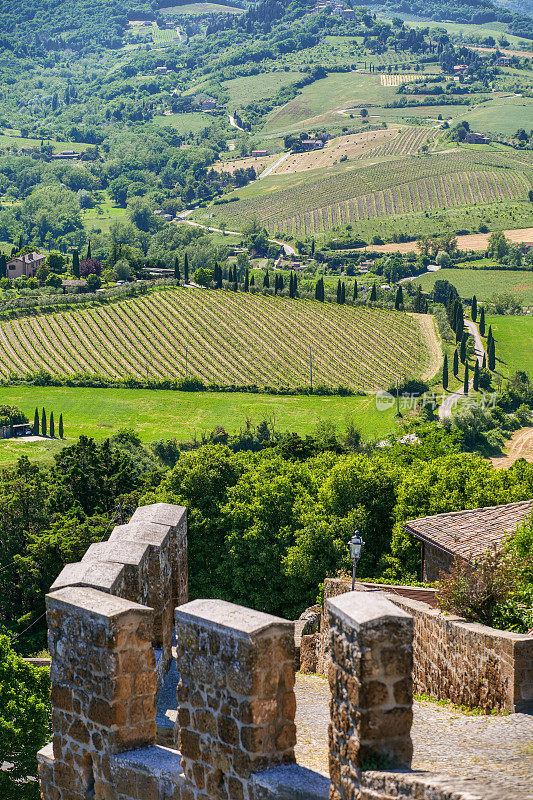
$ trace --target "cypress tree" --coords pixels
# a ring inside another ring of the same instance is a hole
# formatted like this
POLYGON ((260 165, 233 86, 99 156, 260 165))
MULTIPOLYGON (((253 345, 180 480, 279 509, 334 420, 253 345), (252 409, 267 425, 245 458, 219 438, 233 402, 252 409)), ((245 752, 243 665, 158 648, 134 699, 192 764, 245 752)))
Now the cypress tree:
POLYGON ((283 274, 280 274, 279 277, 279 290, 280 292, 284 290, 284 283, 283 274))
POLYGON ((63 421, 62 412, 60 415, 58 428, 59 438, 63 440, 64 435, 63 426, 63 421))
POLYGON ((292 270, 290 274, 289 285, 289 294, 290 298, 294 298, 294 286, 293 277, 293 273, 292 270))
POLYGON ((446 312, 450 326, 454 330, 454 324, 455 302, 455 297, 452 291, 450 291, 446 305, 446 312))
POLYGON ((315 288, 315 299, 323 303, 325 298, 324 289, 324 282, 322 277, 317 282, 315 288))
POLYGON ((341 288, 341 304, 344 304, 346 299, 346 290, 345 283, 343 280, 341 288))
POLYGON ((7 262, 6 255, 4 254, 0 254, 0 278, 5 278, 7 274, 7 262))
POLYGON ((51 438, 55 438, 55 428, 53 410, 50 415, 49 425, 50 435, 51 438))
POLYGON ((297 276, 298 275, 294 274, 293 279, 293 296, 296 297, 298 296, 298 289, 297 280, 297 276))
POLYGON ((455 377, 459 376, 458 375, 459 367, 459 361, 457 348, 454 352, 453 363, 453 372, 455 377))
POLYGON ((353 299, 354 302, 358 297, 358 289, 357 280, 354 280, 353 299))
POLYGON ((464 317, 462 305, 457 299, 455 303, 454 322, 454 328, 456 335, 456 342, 458 343, 461 341, 464 329, 464 317))
POLYGON ((493 339, 492 328, 490 324, 487 336, 487 346, 493 339))
POLYGON ((401 285, 399 285, 396 293, 395 302, 395 310, 400 310, 403 305, 403 291, 401 285))
POLYGON ((90 238, 88 242, 87 254, 86 258, 89 259, 91 259, 92 255, 91 254, 91 247, 90 238))
POLYGON ((336 294, 336 298, 337 304, 340 304, 341 302, 341 283, 340 279, 338 279, 337 290, 336 294))
POLYGON ((476 359, 474 368, 473 383, 473 388, 476 393, 479 389, 479 364, 477 358, 476 359))
POLYGON ((181 277, 179 265, 179 260, 177 255, 176 254, 174 261, 174 278, 179 282, 181 279, 181 277))
POLYGON ((496 359, 495 354, 495 344, 494 339, 492 339, 488 348, 488 368, 494 372, 496 359))
POLYGON ((38 435, 39 433, 39 413, 37 407, 35 410, 34 417, 33 430, 32 428, 33 435, 38 435))
POLYGON ((189 284, 189 268, 188 257, 187 253, 185 253, 184 260, 184 280, 185 284, 189 284))
POLYGON ((487 365, 486 358, 486 354, 484 351, 482 365, 482 369, 486 369, 487 365))
POLYGON ((460 348, 460 359, 461 363, 465 364, 466 360, 466 344, 468 339, 468 335, 467 333, 463 333, 463 335, 461 339, 460 348))
POLYGON ((247 292, 249 291, 249 270, 250 269, 246 268, 244 284, 244 291, 247 292))
POLYGON ((466 363, 465 368, 465 372, 463 389, 465 397, 467 394, 468 396, 469 386, 469 374, 468 363, 466 363))
POLYGON ((444 357, 443 367, 442 374, 442 381, 443 389, 446 390, 448 386, 449 379, 448 372, 448 361, 447 354, 445 354, 444 357))
POLYGON ((265 288, 269 288, 270 286, 270 281, 268 269, 265 273, 263 280, 263 287, 265 288))
POLYGON ((474 294, 472 301, 471 314, 471 318, 474 323, 477 321, 477 299, 475 295, 474 294))
POLYGON ((255 286, 255 278, 253 274, 252 275, 250 281, 250 286, 253 287, 255 286))
POLYGON ((41 425, 41 431, 43 436, 47 436, 47 422, 45 409, 44 406, 42 410, 41 425))
POLYGON ((481 336, 485 336, 485 316, 484 307, 482 307, 481 310, 480 314, 479 331, 481 336))
POLYGON ((369 302, 373 302, 377 300, 377 291, 375 282, 374 281, 371 291, 369 300, 371 301, 369 302))
POLYGON ((74 276, 79 279, 80 275, 79 264, 79 253, 77 249, 73 250, 72 263, 72 271, 74 276))

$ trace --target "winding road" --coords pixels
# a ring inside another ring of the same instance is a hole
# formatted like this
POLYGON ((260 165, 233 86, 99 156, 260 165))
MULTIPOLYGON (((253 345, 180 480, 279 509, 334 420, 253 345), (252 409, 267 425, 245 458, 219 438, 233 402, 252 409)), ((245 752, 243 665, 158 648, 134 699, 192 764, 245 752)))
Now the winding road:
MULTIPOLYGON (((201 228, 213 232, 242 236, 242 231, 224 230, 209 226, 187 219, 181 214, 181 221, 193 226, 201 228)), ((282 241, 269 238, 268 241, 279 245, 284 249, 286 255, 296 255, 295 249, 287 243, 282 241)))
MULTIPOLYGON (((450 416, 455 406, 464 395, 464 389, 460 388, 446 396, 440 406, 438 411, 439 419, 443 419, 450 416)), ((483 343, 476 324, 470 320, 465 320, 465 326, 474 339, 475 352, 476 358, 480 367, 482 366, 483 358, 485 352, 483 343)), ((469 382, 469 388, 473 387, 473 378, 469 382)))

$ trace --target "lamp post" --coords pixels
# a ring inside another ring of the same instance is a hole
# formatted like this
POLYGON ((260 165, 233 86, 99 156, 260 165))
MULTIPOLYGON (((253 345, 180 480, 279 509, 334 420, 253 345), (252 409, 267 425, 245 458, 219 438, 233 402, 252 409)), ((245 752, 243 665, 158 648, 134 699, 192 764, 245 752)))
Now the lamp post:
POLYGON ((356 567, 361 555, 362 548, 365 544, 358 530, 356 530, 354 535, 349 542, 350 557, 351 557, 353 567, 352 574, 352 591, 354 591, 356 567))

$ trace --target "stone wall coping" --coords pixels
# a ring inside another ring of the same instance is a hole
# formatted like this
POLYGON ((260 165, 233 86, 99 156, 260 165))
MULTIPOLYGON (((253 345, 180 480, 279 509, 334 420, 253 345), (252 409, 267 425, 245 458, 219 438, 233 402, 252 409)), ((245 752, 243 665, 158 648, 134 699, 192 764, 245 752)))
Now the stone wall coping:
POLYGON ((110 761, 110 767, 133 768, 138 771, 142 771, 158 778, 170 777, 172 780, 181 779, 185 782, 185 777, 182 771, 181 761, 182 757, 179 751, 159 745, 155 745, 112 755, 110 761))
POLYGON ((387 800, 394 798, 411 798, 419 800, 501 800, 501 788, 495 789, 481 784, 475 779, 460 776, 421 771, 412 771, 392 770, 390 771, 363 771, 361 775, 361 787, 373 790, 376 797, 382 797, 387 800))
POLYGON ((149 551, 150 545, 144 542, 134 541, 115 541, 92 543, 82 558, 82 561, 106 561, 135 566, 139 565, 147 555, 149 551))
POLYGON ((74 609, 81 610, 96 618, 116 618, 134 612, 150 616, 154 613, 152 608, 103 592, 87 587, 80 587, 74 586, 61 589, 46 595, 47 605, 52 607, 70 611, 74 609))
POLYGON ((257 637, 267 632, 272 633, 275 629, 292 633, 294 629, 294 623, 291 621, 221 600, 211 599, 198 599, 177 607, 175 613, 176 624, 195 624, 208 629, 231 630, 235 637, 249 639, 257 637))
POLYGON ((533 635, 517 633, 489 627, 476 622, 471 622, 462 617, 444 612, 439 609, 436 609, 424 602, 392 594, 387 594, 388 599, 394 604, 398 603, 411 609, 456 625, 464 630, 490 636, 508 640, 514 642, 533 642, 533 635))
POLYGON ((50 742, 39 750, 37 754, 37 758, 40 763, 45 763, 49 765, 49 766, 53 766, 54 762, 53 742, 50 742))
POLYGON ((412 616, 392 602, 383 592, 373 591, 366 592, 354 591, 327 600, 327 607, 329 612, 340 618, 351 626, 359 628, 372 626, 376 621, 381 619, 394 620, 400 623, 412 619, 412 616))
POLYGON ((181 506, 164 503, 155 503, 138 507, 131 518, 130 522, 150 522, 175 527, 179 525, 186 514, 186 508, 181 506))
POLYGON ((89 586, 113 593, 113 591, 120 582, 123 576, 124 568, 123 564, 106 561, 87 561, 66 564, 50 588, 51 593, 66 586, 81 585, 89 586))
POLYGON ((289 764, 275 767, 252 775, 253 796, 257 797, 266 793, 271 794, 280 800, 328 800, 330 785, 330 780, 327 776, 296 764, 289 764))
POLYGON ((165 544, 170 537, 171 530, 171 526, 147 521, 137 521, 114 527, 108 541, 133 541, 146 543, 161 547, 165 544))

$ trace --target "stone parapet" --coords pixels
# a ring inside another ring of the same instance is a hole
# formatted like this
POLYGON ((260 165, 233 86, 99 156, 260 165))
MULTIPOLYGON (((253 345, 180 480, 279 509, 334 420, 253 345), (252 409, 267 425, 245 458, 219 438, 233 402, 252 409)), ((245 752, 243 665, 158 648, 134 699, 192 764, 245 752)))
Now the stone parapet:
POLYGON ((285 620, 218 600, 197 600, 176 609, 177 668, 181 678, 178 690, 180 745, 185 776, 194 789, 195 798, 216 798, 220 800, 250 800, 250 774, 274 765, 293 762, 295 741, 294 648, 293 623, 285 620))
POLYGON ((381 593, 350 592, 328 601, 331 661, 328 674, 331 691, 331 720, 329 730, 329 755, 331 786, 330 800, 353 800, 359 784, 362 770, 369 761, 376 760, 396 765, 409 766, 412 758, 412 744, 410 734, 412 719, 412 686, 411 682, 413 621, 411 617, 392 603, 381 593))

